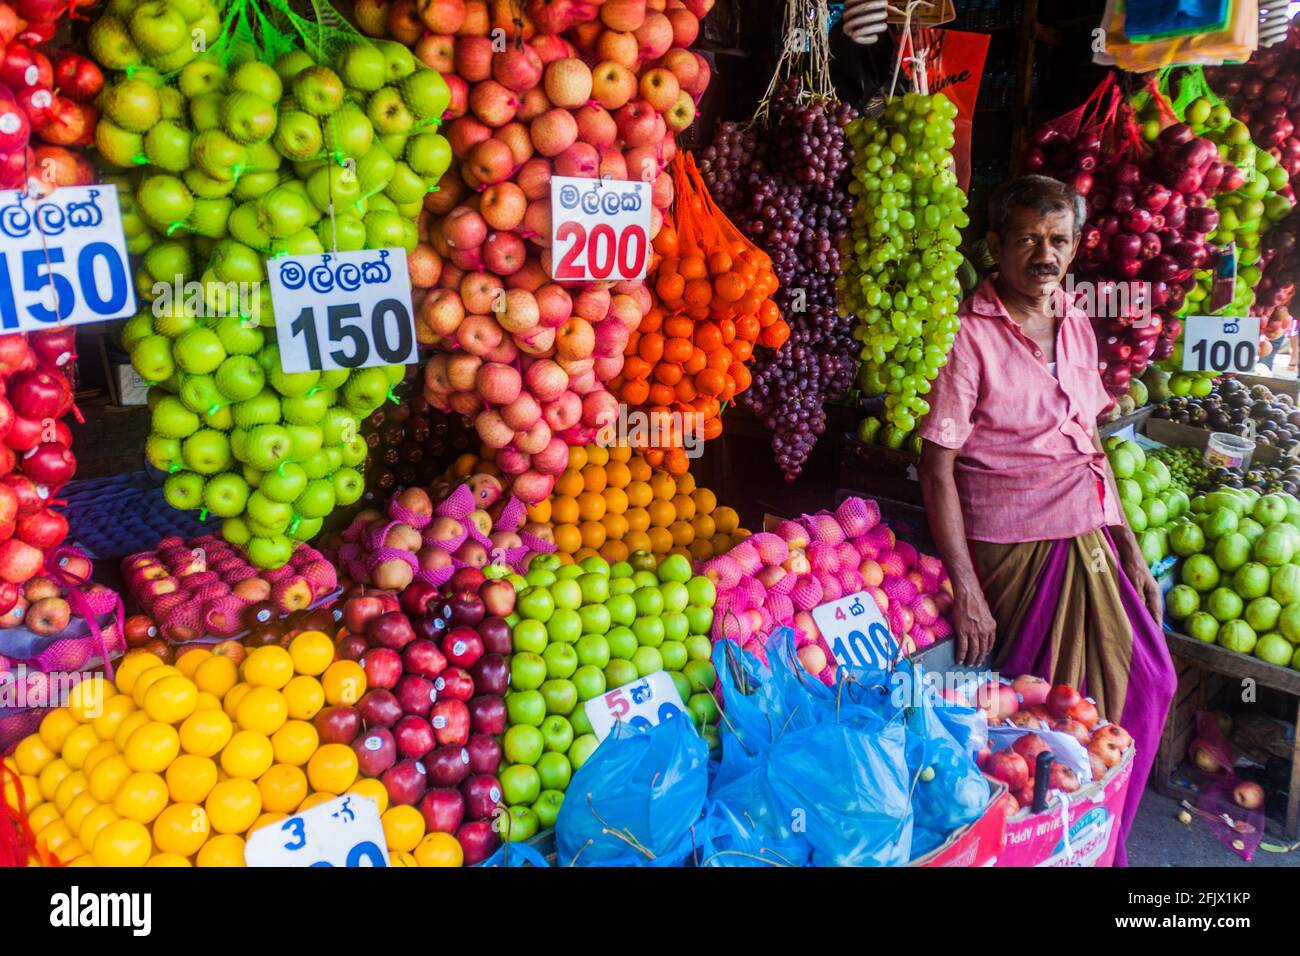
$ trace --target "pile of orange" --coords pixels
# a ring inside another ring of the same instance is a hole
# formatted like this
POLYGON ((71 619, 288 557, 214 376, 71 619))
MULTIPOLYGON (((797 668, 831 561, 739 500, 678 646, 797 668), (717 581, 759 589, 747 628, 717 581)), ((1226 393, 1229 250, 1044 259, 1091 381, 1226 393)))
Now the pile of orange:
MULTIPOLYGON (((370 797, 387 814, 387 792, 378 780, 359 778, 356 754, 345 744, 321 744, 311 719, 325 705, 354 703, 365 691, 365 672, 355 661, 335 660, 332 639, 320 631, 304 631, 286 647, 271 645, 251 650, 241 664, 205 648, 188 649, 170 666, 151 653, 136 650, 121 660, 112 685, 98 675, 76 684, 66 703, 45 715, 36 733, 20 741, 6 763, 17 775, 38 851, 32 862, 47 860, 74 866, 242 866, 246 839, 256 829, 346 792, 370 797)), ((4 795, 10 807, 19 805, 12 783, 4 795)))
POLYGON ((579 561, 595 554, 612 563, 626 559, 635 551, 649 551, 659 558, 677 552, 693 559, 704 559, 727 550, 750 533, 740 527, 736 510, 718 506, 714 492, 697 486, 689 471, 678 476, 652 466, 648 455, 625 446, 607 448, 599 445, 571 448, 569 467, 558 479, 552 496, 528 508, 528 520, 538 527, 546 526, 562 557, 579 561))

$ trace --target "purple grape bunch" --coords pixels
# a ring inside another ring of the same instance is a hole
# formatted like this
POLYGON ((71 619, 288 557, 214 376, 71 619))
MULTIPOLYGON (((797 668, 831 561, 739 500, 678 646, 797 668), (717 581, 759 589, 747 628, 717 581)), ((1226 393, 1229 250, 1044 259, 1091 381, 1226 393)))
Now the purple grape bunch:
POLYGON ((844 394, 854 382, 857 349, 852 335, 853 319, 837 310, 835 284, 841 270, 840 249, 849 227, 853 201, 848 188, 852 165, 843 128, 858 115, 850 105, 822 99, 800 99, 797 79, 778 87, 770 102, 766 125, 744 128, 732 122, 721 123, 713 143, 702 151, 700 168, 715 200, 743 233, 770 255, 780 286, 774 298, 792 334, 779 352, 762 346, 755 348, 752 385, 740 398, 770 429, 775 459, 786 480, 794 482, 826 425, 825 402, 844 394))

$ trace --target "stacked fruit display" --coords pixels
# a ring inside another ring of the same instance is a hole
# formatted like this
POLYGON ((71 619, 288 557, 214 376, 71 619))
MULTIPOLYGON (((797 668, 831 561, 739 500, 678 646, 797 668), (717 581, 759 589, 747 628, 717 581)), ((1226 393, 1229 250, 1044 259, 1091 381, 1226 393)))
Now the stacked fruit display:
POLYGON ((644 552, 612 566, 600 557, 588 557, 578 564, 561 565, 557 556, 538 556, 520 580, 510 662, 510 690, 505 699, 509 725, 504 738, 504 756, 509 765, 499 775, 510 816, 510 840, 522 840, 553 826, 573 771, 582 766, 599 744, 583 703, 655 672, 667 670, 689 715, 713 748, 719 744, 716 728, 719 712, 712 690, 717 676, 710 661, 715 586, 707 578, 692 575, 689 560, 673 554, 659 562, 644 552))
POLYGON ((1191 508, 1188 493, 1192 488, 1176 486, 1170 469, 1161 458, 1146 454, 1136 442, 1111 436, 1104 444, 1118 487, 1120 502, 1131 530, 1137 535, 1142 553, 1148 565, 1155 565, 1170 553, 1168 526, 1191 508))
POLYGON ((266 570, 266 564, 215 535, 206 535, 186 542, 176 537, 165 538, 151 551, 129 555, 122 559, 122 573, 137 603, 157 626, 161 638, 178 644, 205 635, 227 638, 307 608, 331 594, 337 587, 337 571, 321 552, 306 544, 297 544, 288 563, 266 570))
POLYGON ((226 69, 215 50, 199 57, 187 39, 195 29, 229 44, 207 3, 183 6, 161 4, 120 16, 111 9, 91 26, 90 44, 100 64, 117 72, 105 90, 95 140, 106 162, 136 171, 119 183, 134 196, 124 207, 127 234, 142 243, 143 261, 136 285, 153 306, 128 322, 121 335, 137 372, 151 384, 152 431, 146 453, 155 466, 168 473, 167 498, 178 509, 201 509, 224 520, 222 534, 234 545, 248 544, 254 561, 267 568, 285 564, 294 541, 313 538, 334 508, 360 499, 366 446, 358 424, 382 404, 405 373, 401 366, 286 373, 275 340, 263 256, 398 246, 413 250, 417 239, 416 217, 447 164, 430 126, 448 105, 447 85, 398 43, 353 43, 338 50, 329 66, 316 64, 302 51, 283 53, 272 66, 252 59, 226 69), (172 290, 191 278, 201 281, 202 295, 179 297, 172 290), (161 85, 161 72, 177 71, 176 86, 161 85))
POLYGON ((1225 377, 1212 383, 1207 383, 1190 397, 1174 396, 1162 407, 1155 410, 1152 416, 1168 419, 1213 431, 1234 433, 1246 437, 1254 437, 1259 444, 1277 448, 1286 455, 1290 455, 1300 448, 1300 413, 1289 393, 1275 393, 1264 384, 1248 386, 1234 377, 1225 377))
POLYGON ((506 732, 506 708, 502 700, 510 683, 511 631, 506 619, 515 613, 515 587, 506 580, 488 579, 477 568, 461 568, 441 591, 411 584, 399 596, 357 588, 343 605, 344 630, 337 643, 338 654, 355 675, 361 692, 319 712, 313 720, 322 740, 347 747, 361 775, 381 782, 388 807, 382 818, 391 854, 411 854, 421 863, 421 844, 443 846, 448 836, 455 836, 452 864, 481 862, 493 852, 504 829, 497 819, 505 788, 497 775, 502 758, 500 736, 506 732))
POLYGON ((1162 462, 1169 472, 1171 488, 1188 495, 1205 490, 1203 486, 1210 477, 1211 469, 1205 464, 1202 450, 1197 448, 1167 446, 1145 452, 1147 459, 1162 462))
POLYGON ((626 560, 635 552, 646 551, 661 559, 671 552, 698 560, 722 553, 750 534, 739 526, 739 517, 734 509, 717 505, 716 496, 709 489, 698 487, 690 472, 678 475, 652 467, 644 454, 624 446, 607 447, 592 445, 570 450, 569 464, 549 498, 529 508, 526 530, 555 543, 561 555, 580 561, 596 554, 612 563, 626 560))
POLYGON ((70 692, 66 704, 45 715, 38 732, 20 742, 11 758, 27 795, 28 819, 39 845, 63 864, 95 866, 241 866, 246 836, 253 830, 346 792, 367 796, 385 805, 384 787, 358 778, 358 758, 347 744, 323 741, 312 722, 327 705, 340 705, 365 691, 366 674, 356 662, 336 660, 329 636, 310 631, 300 634, 288 645, 254 648, 240 663, 204 648, 191 648, 169 666, 152 654, 135 650, 121 661, 113 686, 97 675, 81 681, 70 692))
POLYGON ((885 395, 885 418, 900 440, 886 443, 896 447, 930 409, 924 397, 951 349, 958 327, 957 311, 962 288, 956 274, 962 263, 960 230, 968 224, 965 194, 958 185, 953 160, 955 104, 944 96, 909 93, 890 101, 882 115, 852 121, 846 130, 853 151, 854 179, 849 191, 857 198, 846 248, 847 263, 840 284, 844 306, 861 319, 853 336, 863 343, 858 383, 867 395, 885 395))
POLYGON ((874 501, 851 497, 842 502, 833 513, 823 512, 781 522, 774 531, 756 534, 723 554, 701 563, 698 570, 717 585, 718 595, 711 634, 714 639, 730 638, 766 662, 765 642, 773 629, 792 623, 801 633, 799 659, 806 669, 831 683, 836 669, 834 659, 810 613, 816 606, 865 590, 872 596, 895 636, 911 653, 952 632, 944 615, 951 604, 951 586, 942 562, 897 539, 874 501))
POLYGON ((1168 620, 1192 637, 1283 666, 1300 666, 1294 642, 1300 641, 1300 523, 1300 501, 1288 493, 1260 495, 1253 490, 1222 489, 1191 500, 1191 513, 1169 528, 1170 548, 1183 558, 1179 584, 1165 596, 1168 620))
MULTIPOLYGON (((1043 752, 1054 752, 1050 740, 1032 731, 1040 729, 1057 731, 1074 737, 1087 750, 1092 780, 1098 781, 1122 761, 1133 742, 1131 735, 1119 725, 1102 721, 1095 704, 1070 685, 1053 685, 1040 678, 1024 675, 1009 683, 991 682, 980 687, 976 693, 977 706, 984 710, 991 724, 1012 724, 1032 730, 1014 741, 1010 747, 980 757, 980 766, 985 773, 1006 783, 1022 810, 1032 805, 1038 756, 1043 752)), ((1067 794, 1077 791, 1081 785, 1077 774, 1064 763, 1053 761, 1048 789, 1067 794)))
POLYGON ((0 614, 11 614, 21 597, 19 586, 42 571, 47 555, 67 537, 68 521, 52 507, 59 489, 71 479, 76 469, 76 459, 71 449, 71 432, 61 419, 73 408, 73 388, 66 371, 76 354, 74 330, 67 328, 29 334, 0 335, 0 380, 3 384, 3 395, 0 399, 0 614))
POLYGON ((756 349, 752 385, 741 400, 759 415, 771 432, 776 461, 789 481, 795 478, 825 427, 824 401, 838 397, 852 385, 854 375, 852 317, 837 309, 835 289, 853 201, 848 190, 850 167, 844 129, 857 115, 851 106, 820 98, 800 98, 796 81, 780 85, 770 101, 765 128, 742 128, 734 123, 720 123, 714 143, 701 152, 700 168, 715 199, 742 232, 770 255, 780 285, 773 299, 791 330, 790 341, 778 351, 763 347, 756 349))
POLYGON ((447 134, 459 170, 426 205, 435 215, 428 238, 441 262, 440 277, 419 308, 422 340, 455 354, 431 364, 426 393, 432 405, 472 416, 485 443, 507 453, 498 462, 518 497, 532 504, 546 497, 565 466, 564 447, 589 443, 596 429, 614 420, 617 403, 604 386, 622 370, 624 345, 652 304, 643 282, 596 283, 579 292, 550 281, 550 175, 643 180, 652 183, 652 237, 672 201, 672 179, 663 171, 676 151, 674 134, 689 126, 709 76, 707 63, 684 48, 694 41, 710 0, 655 11, 643 0, 621 0, 605 5, 528 3, 519 23, 507 5, 431 4, 362 19, 363 30, 389 30, 415 47, 425 63, 447 74, 453 92, 447 134))

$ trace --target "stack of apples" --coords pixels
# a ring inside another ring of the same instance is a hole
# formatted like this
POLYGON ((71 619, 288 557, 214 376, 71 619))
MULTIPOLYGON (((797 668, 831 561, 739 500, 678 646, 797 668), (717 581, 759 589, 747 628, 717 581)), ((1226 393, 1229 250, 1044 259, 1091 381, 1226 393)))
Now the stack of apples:
POLYGON ((838 665, 811 612, 819 605, 865 591, 875 601, 890 630, 908 654, 952 633, 945 614, 952 604, 951 586, 943 562, 898 539, 873 500, 849 497, 832 512, 823 512, 780 522, 774 530, 753 535, 724 554, 701 563, 698 569, 717 585, 719 593, 712 633, 714 639, 729 638, 766 661, 764 643, 774 628, 791 624, 800 632, 798 656, 805 669, 831 684, 838 665))
POLYGON ((487 859, 499 842, 498 814, 503 792, 497 773, 503 758, 500 737, 506 731, 505 695, 510 679, 510 618, 515 608, 515 589, 508 581, 487 579, 477 568, 460 568, 441 590, 410 586, 399 594, 354 587, 343 605, 343 630, 336 644, 337 656, 360 664, 364 694, 321 711, 313 721, 323 741, 351 746, 362 775, 382 782, 389 806, 382 816, 391 853, 412 853, 429 834, 454 834, 468 865, 487 859))
MULTIPOLYGON (((187 542, 178 537, 166 537, 152 550, 129 555, 122 559, 122 573, 136 602, 145 612, 148 622, 155 624, 162 639, 175 644, 207 635, 228 638, 306 608, 331 594, 338 586, 335 568, 317 549, 305 544, 297 545, 288 564, 263 571, 244 552, 215 535, 205 535, 187 542)), ((133 628, 128 627, 128 642, 134 642, 133 628)))
POLYGON ((615 0, 601 4, 528 3, 517 26, 511 5, 456 1, 416 5, 362 4, 356 13, 363 31, 389 33, 414 46, 424 63, 445 74, 452 93, 446 135, 457 163, 437 194, 428 198, 430 262, 436 262, 437 281, 421 294, 417 331, 421 341, 445 353, 427 366, 426 396, 432 405, 472 417, 484 442, 500 451, 498 463, 517 496, 531 504, 547 497, 566 465, 568 447, 584 445, 617 415, 617 402, 605 386, 622 371, 626 344, 653 304, 642 280, 564 287, 552 280, 550 182, 552 174, 584 178, 641 179, 653 184, 652 237, 673 200, 672 178, 664 171, 676 151, 674 136, 695 120, 694 98, 706 88, 710 72, 703 59, 687 50, 711 2, 615 0))
POLYGON ((263 569, 284 566, 296 541, 312 539, 334 509, 360 500, 367 447, 359 423, 382 405, 406 374, 403 365, 286 373, 276 341, 265 264, 268 255, 415 247, 421 205, 447 165, 432 125, 447 106, 449 92, 441 77, 419 65, 400 43, 358 43, 341 49, 327 67, 300 51, 285 52, 270 65, 252 59, 226 69, 213 53, 198 57, 190 49, 190 32, 211 27, 212 39, 221 32, 210 3, 161 0, 127 12, 113 6, 91 27, 90 51, 115 73, 103 94, 95 141, 106 162, 134 172, 119 178, 129 248, 142 253, 136 288, 152 305, 126 323, 120 336, 138 374, 158 388, 151 390, 152 432, 145 451, 151 463, 168 474, 167 500, 179 509, 201 509, 224 520, 221 533, 263 569), (175 86, 162 83, 163 65, 176 76, 175 86))
MULTIPOLYGON (((990 681, 977 688, 974 705, 983 711, 991 724, 1011 724, 1031 731, 1016 739, 1010 748, 979 756, 980 767, 987 774, 1005 782, 1022 809, 1032 804, 1037 757, 1041 752, 1053 750, 1048 739, 1032 731, 1048 729, 1072 735, 1088 752, 1092 780, 1101 780, 1109 770, 1120 763, 1133 742, 1130 734, 1118 725, 1103 721, 1095 703, 1070 685, 1056 685, 1032 675, 1023 675, 1010 682, 990 681)), ((1079 789, 1081 783, 1074 771, 1064 764, 1053 762, 1049 789, 1070 793, 1079 789)), ((955 700, 958 704, 967 705, 966 700, 955 700)))
POLYGON ((76 469, 70 429, 60 419, 73 409, 73 387, 64 369, 75 357, 75 333, 71 327, 36 333, 0 335, 0 375, 4 393, 0 403, 0 614, 12 613, 20 598, 19 586, 42 571, 48 553, 64 541, 69 530, 65 517, 53 508, 59 489, 71 479, 76 469))

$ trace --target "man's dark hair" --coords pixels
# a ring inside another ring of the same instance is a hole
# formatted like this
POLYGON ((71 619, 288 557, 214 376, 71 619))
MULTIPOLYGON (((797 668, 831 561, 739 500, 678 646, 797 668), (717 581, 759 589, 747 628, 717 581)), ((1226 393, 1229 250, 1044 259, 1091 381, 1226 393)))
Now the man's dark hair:
POLYGON ((1025 175, 1006 182, 996 189, 989 200, 989 229, 1001 238, 1011 218, 1013 208, 1033 209, 1041 216, 1054 212, 1070 212, 1073 217, 1073 234, 1078 237, 1086 218, 1086 204, 1084 198, 1071 187, 1055 179, 1039 175, 1025 175))

